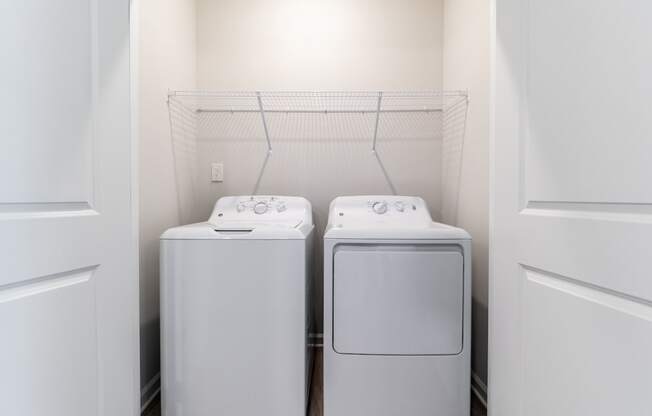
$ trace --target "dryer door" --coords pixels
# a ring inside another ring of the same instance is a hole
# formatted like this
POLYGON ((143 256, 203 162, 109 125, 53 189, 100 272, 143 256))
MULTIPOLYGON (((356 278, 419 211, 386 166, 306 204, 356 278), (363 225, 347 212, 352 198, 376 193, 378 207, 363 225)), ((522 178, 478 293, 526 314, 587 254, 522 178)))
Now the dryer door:
POLYGON ((333 261, 333 349, 340 354, 392 355, 453 355, 461 352, 463 340, 463 253, 460 247, 452 245, 345 245, 336 246, 333 261))

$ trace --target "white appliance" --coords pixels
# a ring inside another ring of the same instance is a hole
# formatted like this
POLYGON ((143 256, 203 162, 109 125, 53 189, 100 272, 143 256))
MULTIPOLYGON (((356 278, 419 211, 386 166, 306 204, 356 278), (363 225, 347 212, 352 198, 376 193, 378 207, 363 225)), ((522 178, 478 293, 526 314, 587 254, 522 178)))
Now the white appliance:
POLYGON ((168 229, 161 237, 162 407, 164 416, 266 415, 283 416, 304 416, 306 411, 311 359, 307 343, 307 332, 311 318, 309 312, 310 275, 313 229, 311 206, 306 199, 295 197, 246 196, 219 198, 208 222, 168 229))
POLYGON ((390 196, 337 197, 331 204, 324 240, 324 416, 354 415, 359 416, 460 416, 469 414, 470 385, 471 239, 468 233, 461 229, 433 222, 424 201, 416 197, 390 196))

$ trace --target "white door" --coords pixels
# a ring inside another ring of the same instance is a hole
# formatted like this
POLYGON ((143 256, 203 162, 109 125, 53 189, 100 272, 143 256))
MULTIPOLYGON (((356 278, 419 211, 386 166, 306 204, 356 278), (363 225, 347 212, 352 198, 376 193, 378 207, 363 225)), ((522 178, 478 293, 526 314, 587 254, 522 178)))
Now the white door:
POLYGON ((491 416, 578 416, 651 415, 652 371, 652 51, 651 1, 573 0, 495 0, 495 119, 493 143, 492 279, 491 284, 489 407, 491 416))
POLYGON ((135 415, 138 409, 138 339, 137 288, 131 193, 130 85, 129 73, 129 0, 23 0, 4 3, 0 14, 0 71, 2 86, 0 104, 0 415, 17 416, 135 415))

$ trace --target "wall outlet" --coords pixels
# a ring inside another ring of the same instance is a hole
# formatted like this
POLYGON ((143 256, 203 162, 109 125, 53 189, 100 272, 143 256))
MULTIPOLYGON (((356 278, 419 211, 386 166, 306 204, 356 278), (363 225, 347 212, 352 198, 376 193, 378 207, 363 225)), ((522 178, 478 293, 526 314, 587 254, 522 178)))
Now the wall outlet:
POLYGON ((224 168, 223 163, 212 163, 211 166, 211 181, 214 182, 223 182, 224 178, 224 168))

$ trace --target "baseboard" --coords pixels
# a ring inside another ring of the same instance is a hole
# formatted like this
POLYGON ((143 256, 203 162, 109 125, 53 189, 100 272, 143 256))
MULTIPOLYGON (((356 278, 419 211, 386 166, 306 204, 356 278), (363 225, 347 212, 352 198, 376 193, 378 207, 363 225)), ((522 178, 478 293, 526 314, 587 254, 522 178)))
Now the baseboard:
POLYGON ((160 371, 146 383, 141 389, 141 415, 145 410, 159 394, 161 389, 160 380, 160 371))
POLYGON ((482 380, 476 373, 472 372, 471 379, 471 388, 472 392, 485 407, 487 407, 487 386, 482 380))
MULTIPOLYGON (((141 388, 141 415, 145 410, 159 394, 161 389, 160 382, 160 373, 157 373, 146 385, 141 388)), ((486 385, 476 373, 472 372, 471 379, 471 388, 472 392, 481 402, 487 408, 487 389, 486 385)))

